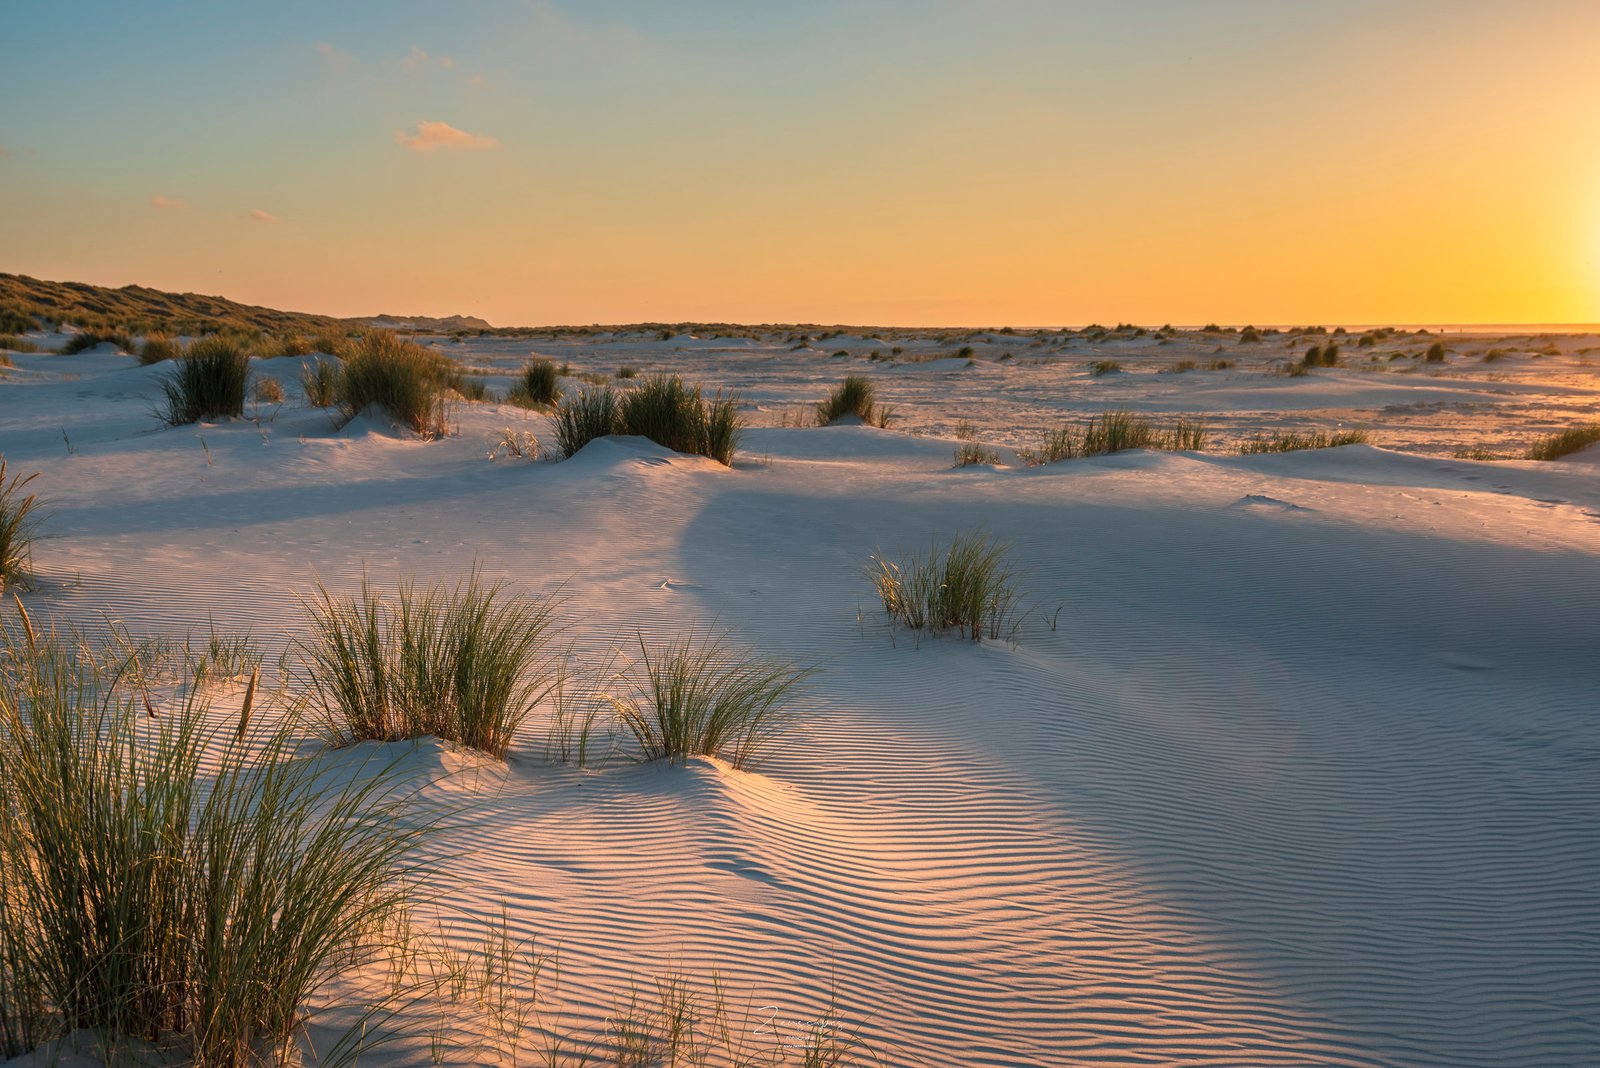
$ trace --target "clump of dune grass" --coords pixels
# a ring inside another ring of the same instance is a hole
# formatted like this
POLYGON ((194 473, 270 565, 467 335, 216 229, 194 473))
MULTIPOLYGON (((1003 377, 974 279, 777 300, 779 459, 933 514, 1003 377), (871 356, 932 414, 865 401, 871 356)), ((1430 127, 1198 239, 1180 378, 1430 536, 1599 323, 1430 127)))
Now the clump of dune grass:
POLYGON ((637 377, 638 373, 638 369, 630 365, 621 365, 614 376, 618 379, 632 379, 637 377))
POLYGON ((1302 365, 1305 369, 1337 366, 1339 362, 1340 352, 1338 344, 1333 341, 1325 345, 1312 345, 1306 351, 1302 360, 1302 365))
POLYGON ((1120 411, 1106 411, 1091 419, 1084 432, 1078 452, 1084 456, 1094 456, 1132 449, 1146 449, 1158 447, 1160 436, 1153 422, 1145 417, 1124 410, 1120 411))
POLYGON ((59 350, 63 354, 71 355, 86 351, 104 343, 111 343, 116 347, 117 351, 131 353, 138 347, 128 334, 119 332, 84 332, 75 335, 59 350))
POLYGON ((1526 458, 1531 460, 1548 461, 1555 460, 1600 442, 1600 424, 1593 424, 1566 429, 1536 441, 1527 451, 1526 458))
POLYGON ((848 375, 826 400, 817 403, 816 409, 818 425, 830 425, 847 416, 852 416, 871 424, 877 411, 874 383, 866 376, 848 375))
POLYGON ((182 347, 177 341, 162 333, 156 332, 148 335, 139 349, 139 361, 141 365, 149 365, 179 358, 183 353, 182 347))
POLYGON ((401 339, 391 332, 377 331, 344 346, 344 364, 335 389, 336 402, 348 421, 369 408, 382 409, 395 423, 427 438, 443 437, 447 431, 446 392, 453 371, 448 359, 422 346, 401 339))
POLYGON ((250 379, 250 358, 247 352, 230 339, 215 335, 197 340, 176 360, 163 385, 163 401, 157 412, 165 422, 172 426, 242 416, 250 379))
POLYGON ((613 699, 617 714, 639 743, 646 758, 680 762, 693 755, 717 756, 740 768, 747 768, 771 740, 793 724, 786 702, 810 673, 780 659, 758 655, 717 636, 703 637, 692 634, 652 649, 641 636, 639 671, 633 695, 613 699))
POLYGON ((1502 359, 1506 358, 1510 355, 1506 350, 1498 348, 1492 348, 1482 358, 1485 363, 1495 362, 1502 359))
POLYGON ((40 346, 29 340, 13 334, 6 334, 0 333, 0 350, 22 353, 36 353, 41 351, 40 346))
POLYGON ((338 364, 321 358, 317 358, 302 366, 300 380, 306 403, 313 408, 330 408, 337 402, 340 368, 338 364))
POLYGON ((1435 341, 1427 348, 1424 358, 1425 362, 1434 363, 1441 363, 1446 361, 1446 351, 1442 341, 1435 341))
POLYGON ((959 467, 978 465, 999 466, 1001 459, 998 453, 975 442, 965 442, 956 449, 954 455, 954 466, 959 467))
POLYGON ((529 362, 523 369, 517 381, 507 394, 507 402, 526 408, 549 407, 558 403, 561 393, 557 366, 548 359, 536 358, 529 362))
POLYGON ((1192 359, 1186 359, 1175 362, 1171 368, 1172 373, 1186 373, 1195 370, 1197 366, 1197 362, 1192 359))
POLYGON ((1501 460, 1503 456, 1484 446, 1463 446, 1457 448, 1453 453, 1453 457, 1457 459, 1487 462, 1501 460))
POLYGON ((911 551, 893 559, 876 553, 869 564, 868 573, 889 617, 909 629, 936 632, 953 629, 975 641, 1000 638, 1011 632, 1018 595, 1016 578, 1005 562, 1006 547, 985 534, 976 532, 957 536, 944 548, 936 540, 926 552, 911 551))
POLYGON ((154 716, 127 697, 127 681, 144 675, 133 651, 100 649, 36 634, 24 618, 22 632, 0 625, 0 923, 0 1056, 14 1056, 80 1030, 90 1031, 108 1052, 153 1042, 200 1068, 234 1068, 286 1061, 319 993, 337 973, 396 927, 417 882, 407 855, 421 833, 395 794, 387 769, 341 788, 316 760, 296 757, 298 741, 290 725, 245 743, 249 695, 237 725, 210 726, 193 676, 175 704, 154 716))
POLYGON ((1313 431, 1307 432, 1275 432, 1269 436, 1258 434, 1240 445, 1240 454, 1278 453, 1305 450, 1331 448, 1368 442, 1369 436, 1366 430, 1355 429, 1341 432, 1313 431))
POLYGON ((1206 426, 1202 423, 1194 420, 1180 419, 1170 427, 1159 432, 1157 447, 1170 451, 1203 451, 1208 433, 1206 426))
POLYGON ((617 408, 617 433, 643 436, 665 447, 681 453, 703 455, 730 466, 743 428, 735 397, 719 392, 711 397, 705 396, 700 388, 686 386, 680 377, 663 375, 649 378, 620 398, 617 408))
POLYGON ((1262 336, 1260 332, 1252 326, 1247 326, 1240 332, 1239 341, 1241 344, 1250 343, 1260 343, 1262 336))
POLYGON ((552 673, 543 649, 554 624, 551 601, 509 599, 502 584, 485 584, 475 572, 454 585, 418 589, 413 582, 401 582, 387 599, 365 581, 358 595, 338 598, 323 586, 305 602, 314 637, 300 648, 302 672, 312 706, 320 713, 334 742, 343 744, 366 739, 389 741, 430 735, 503 758, 519 725, 552 685, 552 673))
POLYGON ((1092 362, 1088 365, 1092 376, 1097 377, 1112 373, 1119 373, 1123 370, 1119 362, 1111 360, 1100 360, 1092 362))
POLYGON ((1018 448, 1018 455, 1027 465, 1034 466, 1054 463, 1079 456, 1079 437, 1072 427, 1066 425, 1044 432, 1040 449, 1018 448))
POLYGON ((618 433, 619 415, 618 394, 607 385, 590 389, 581 390, 575 395, 570 395, 558 406, 554 419, 556 446, 563 458, 569 458, 594 439, 618 433))
POLYGON ((486 383, 479 379, 467 377, 463 375, 452 373, 447 378, 447 386, 464 400, 473 403, 485 403, 493 400, 493 396, 486 383))
POLYGON ((27 488, 37 476, 37 472, 25 475, 18 473, 8 478, 8 463, 0 454, 0 592, 11 585, 24 583, 31 563, 31 548, 36 527, 38 500, 36 494, 27 492, 27 488))
POLYGON ((1235 366, 1234 361, 1227 359, 1216 359, 1208 362, 1205 366, 1205 370, 1224 370, 1229 369, 1235 366))

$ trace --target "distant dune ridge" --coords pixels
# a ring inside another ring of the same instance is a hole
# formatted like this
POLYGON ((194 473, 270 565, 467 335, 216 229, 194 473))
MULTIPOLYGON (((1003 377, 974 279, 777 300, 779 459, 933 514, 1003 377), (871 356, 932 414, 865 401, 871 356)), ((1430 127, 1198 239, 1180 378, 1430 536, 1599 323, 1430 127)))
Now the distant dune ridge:
POLYGON ((391 315, 345 318, 280 310, 246 304, 218 296, 169 292, 137 285, 112 288, 77 282, 56 282, 0 272, 0 311, 40 319, 69 322, 89 328, 108 327, 140 330, 191 331, 207 325, 232 324, 268 331, 309 331, 352 325, 391 329, 446 332, 492 328, 488 322, 478 317, 456 315, 443 317, 391 315))

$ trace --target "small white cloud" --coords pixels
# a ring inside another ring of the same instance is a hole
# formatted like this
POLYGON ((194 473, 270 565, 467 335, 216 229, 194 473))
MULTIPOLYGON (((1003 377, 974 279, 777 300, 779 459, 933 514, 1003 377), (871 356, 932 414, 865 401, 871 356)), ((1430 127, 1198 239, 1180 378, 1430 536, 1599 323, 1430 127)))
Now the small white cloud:
POLYGON ((481 90, 488 90, 492 88, 491 82, 481 74, 473 74, 467 78, 466 83, 470 88, 481 90))
POLYGON ((9 157, 11 154, 9 150, 3 146, 0 146, 0 158, 9 157))
POLYGON ((429 58, 428 54, 419 48, 413 46, 408 57, 404 62, 407 69, 413 71, 420 70, 428 64, 429 58))
POLYGON ((446 69, 455 69, 456 62, 451 55, 441 55, 438 61, 441 68, 446 69))
POLYGON ((334 47, 330 43, 323 42, 316 46, 317 51, 323 56, 332 70, 341 73, 348 71, 353 63, 353 56, 334 47))
POLYGON ((253 209, 248 214, 248 218, 254 221, 262 223, 274 223, 278 222, 277 217, 261 209, 253 209))
POLYGON ((161 210, 179 210, 189 208, 189 203, 181 197, 170 197, 160 194, 154 194, 149 197, 149 202, 152 207, 161 210))
POLYGON ((489 149, 501 147, 501 142, 491 137, 476 135, 453 127, 446 123, 422 120, 417 123, 415 132, 395 131, 395 142, 411 151, 428 152, 443 149, 489 149))

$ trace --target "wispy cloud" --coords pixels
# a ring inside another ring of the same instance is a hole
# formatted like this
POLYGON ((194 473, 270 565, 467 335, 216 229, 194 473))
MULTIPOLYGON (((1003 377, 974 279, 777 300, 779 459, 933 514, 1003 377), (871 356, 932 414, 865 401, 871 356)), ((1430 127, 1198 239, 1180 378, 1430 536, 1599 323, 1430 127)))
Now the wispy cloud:
POLYGON ((353 64, 353 57, 348 53, 340 50, 328 43, 322 42, 316 46, 317 51, 322 55, 331 69, 339 73, 347 72, 353 64))
POLYGON ((429 152, 437 150, 478 149, 489 149, 501 147, 501 143, 494 138, 472 134, 454 127, 444 122, 421 120, 417 124, 414 132, 396 131, 394 136, 397 143, 408 150, 422 152, 429 152))
POLYGON ((455 59, 449 55, 441 55, 438 61, 440 67, 444 69, 454 69, 456 65, 455 59))
POLYGON ((248 214, 248 218, 253 221, 261 223, 275 223, 279 221, 277 217, 261 209, 253 209, 248 214))
POLYGON ((0 158, 9 157, 12 153, 4 146, 0 146, 0 158))
POLYGON ((152 194, 149 199, 150 206, 159 210, 178 210, 185 209, 190 206, 188 201, 180 197, 171 197, 161 194, 152 194))
POLYGON ((413 46, 409 55, 404 62, 405 67, 411 71, 417 71, 427 66, 429 59, 428 53, 417 47, 413 46))

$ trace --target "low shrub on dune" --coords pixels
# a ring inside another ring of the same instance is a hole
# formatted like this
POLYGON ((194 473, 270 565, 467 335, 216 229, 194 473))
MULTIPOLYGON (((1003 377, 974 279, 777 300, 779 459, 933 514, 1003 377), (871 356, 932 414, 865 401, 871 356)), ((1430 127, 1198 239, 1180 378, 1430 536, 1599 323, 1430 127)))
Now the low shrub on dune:
POLYGON ((911 629, 935 632, 954 629, 975 641, 1008 635, 1014 624, 1014 612, 1018 596, 1015 577, 1005 561, 1006 547, 985 534, 975 532, 954 537, 946 548, 935 541, 926 552, 910 551, 894 559, 878 554, 873 557, 867 571, 890 619, 911 629))
POLYGON ((250 358, 247 352, 230 339, 215 334, 192 343, 182 356, 172 361, 174 367, 163 384, 163 401, 157 412, 165 422, 173 426, 242 416, 250 379, 250 358))
POLYGON ((321 586, 306 603, 315 637, 301 649, 302 672, 313 707, 321 714, 332 738, 340 744, 367 739, 389 741, 430 735, 504 758, 517 727, 553 684, 554 676, 544 659, 544 646, 553 627, 553 604, 548 600, 511 600, 502 585, 486 584, 474 573, 455 585, 422 589, 403 581, 388 600, 364 582, 358 595, 340 598, 321 586))
POLYGON ((391 332, 372 332, 344 347, 344 364, 336 386, 336 403, 348 420, 374 406, 387 414, 396 423, 424 437, 442 437, 446 432, 446 395, 453 369, 448 359, 422 346, 401 339, 391 332))
POLYGON ((197 700, 201 679, 191 676, 179 706, 151 716, 127 697, 121 680, 148 675, 134 652, 115 653, 37 635, 25 624, 24 634, 0 627, 0 881, 0 1058, 16 1055, 84 1029, 112 1051, 151 1041, 201 1068, 236 1068, 288 1059, 318 992, 350 961, 397 925, 415 884, 407 853, 419 834, 380 774, 344 787, 319 771, 319 762, 296 757, 298 740, 288 726, 244 743, 251 689, 237 726, 212 727, 197 700))
POLYGON ((647 759, 683 760, 692 755, 718 756, 739 768, 747 768, 772 739, 790 726, 792 719, 783 705, 809 673, 785 661, 757 655, 718 638, 701 639, 693 634, 653 649, 641 638, 640 670, 634 695, 613 700, 617 713, 641 746, 647 759))
POLYGON ((0 454, 0 591, 14 584, 24 584, 31 561, 31 549, 35 528, 38 500, 35 494, 27 492, 27 488, 37 476, 37 472, 25 475, 18 473, 8 478, 8 463, 0 454))
POLYGON ((1424 362, 1435 363, 1441 363, 1446 361, 1446 351, 1442 341, 1435 341, 1427 348, 1424 358, 1424 362))

